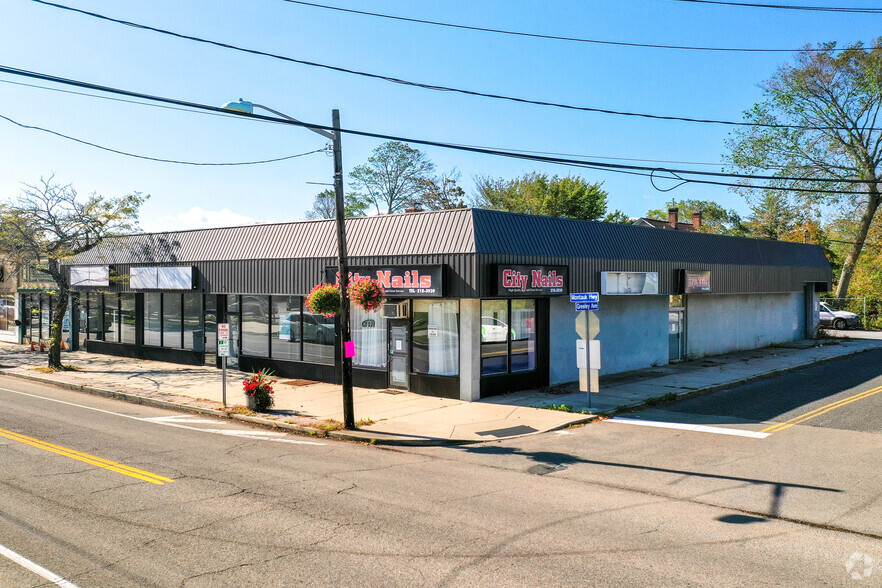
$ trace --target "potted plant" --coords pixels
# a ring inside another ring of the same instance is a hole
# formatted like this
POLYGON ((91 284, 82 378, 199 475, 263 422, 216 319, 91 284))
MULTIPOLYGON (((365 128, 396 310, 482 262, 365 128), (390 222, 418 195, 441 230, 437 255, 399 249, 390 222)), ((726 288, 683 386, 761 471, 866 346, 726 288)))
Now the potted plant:
POLYGON ((310 312, 321 315, 328 318, 336 316, 340 311, 340 290, 338 286, 327 283, 322 283, 313 287, 306 299, 306 305, 310 312))
POLYGON ((363 310, 369 312, 374 312, 378 311, 385 301, 385 295, 384 290, 377 280, 366 277, 354 279, 349 288, 350 298, 354 304, 363 310))
POLYGON ((273 406, 274 402, 272 385, 278 380, 270 379, 275 373, 265 368, 256 373, 252 373, 246 380, 243 380, 243 386, 249 410, 253 410, 259 412, 265 412, 273 406))

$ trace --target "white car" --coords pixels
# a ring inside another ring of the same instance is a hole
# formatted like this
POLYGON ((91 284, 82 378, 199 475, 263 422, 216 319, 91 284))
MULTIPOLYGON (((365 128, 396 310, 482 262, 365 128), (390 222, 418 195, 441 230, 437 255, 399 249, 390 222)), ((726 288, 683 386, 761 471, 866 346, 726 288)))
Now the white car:
POLYGON ((829 326, 838 330, 844 330, 859 326, 860 320, 859 316, 854 313, 846 311, 834 310, 825 304, 821 302, 819 317, 821 326, 829 326))
POLYGON ((481 340, 486 343, 505 342, 507 339, 508 324, 489 316, 481 316, 481 340))

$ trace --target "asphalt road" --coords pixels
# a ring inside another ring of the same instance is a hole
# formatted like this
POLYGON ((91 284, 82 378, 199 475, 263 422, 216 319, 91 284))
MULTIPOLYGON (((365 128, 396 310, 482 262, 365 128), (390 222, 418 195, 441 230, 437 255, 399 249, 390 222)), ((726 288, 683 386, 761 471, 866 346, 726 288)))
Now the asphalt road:
MULTIPOLYGON (((219 420, 169 412, 0 377, 0 586, 51 586, 27 562, 74 586, 356 586, 717 585, 851 585, 848 558, 867 586, 882 579, 882 571, 867 567, 862 554, 882 562, 880 534, 850 524, 850 520, 875 515, 862 476, 840 466, 821 479, 786 471, 768 472, 771 462, 792 459, 784 454, 805 426, 759 439, 602 423, 557 434, 465 447, 397 450, 276 433, 219 420), (834 531, 788 515, 790 509, 827 501, 842 510, 834 531), (778 513, 762 516, 778 500, 778 513)), ((874 439, 876 434, 836 431, 874 439)), ((872 470, 878 495, 878 466, 872 470)), ((878 455, 879 444, 865 447, 878 455)))

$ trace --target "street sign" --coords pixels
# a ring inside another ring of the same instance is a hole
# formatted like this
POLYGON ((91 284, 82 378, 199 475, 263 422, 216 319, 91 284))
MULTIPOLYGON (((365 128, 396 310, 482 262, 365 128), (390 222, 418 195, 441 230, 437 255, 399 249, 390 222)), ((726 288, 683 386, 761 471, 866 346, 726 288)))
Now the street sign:
POLYGON ((599 302, 599 293, 595 292, 588 292, 584 293, 570 293, 570 302, 599 302))
POLYGON ((217 326, 217 356, 224 358, 230 356, 230 344, 229 337, 230 327, 229 323, 219 323, 217 326))
POLYGON ((575 307, 576 311, 594 311, 599 310, 599 302, 588 301, 590 302, 576 302, 575 307))

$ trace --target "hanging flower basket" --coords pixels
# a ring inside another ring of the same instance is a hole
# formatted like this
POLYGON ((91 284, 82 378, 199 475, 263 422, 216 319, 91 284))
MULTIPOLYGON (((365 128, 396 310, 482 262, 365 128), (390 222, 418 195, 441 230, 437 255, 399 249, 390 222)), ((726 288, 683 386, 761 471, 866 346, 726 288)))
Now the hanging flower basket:
POLYGON ((257 373, 252 373, 247 379, 243 381, 243 387, 248 405, 248 408, 260 412, 265 412, 270 409, 274 404, 273 389, 272 385, 278 381, 270 378, 275 374, 266 368, 257 373))
POLYGON ((340 290, 338 286, 327 283, 322 283, 313 287, 306 300, 306 305, 310 312, 321 315, 328 318, 336 316, 340 311, 340 290))
POLYGON ((361 309, 368 312, 374 312, 378 311, 386 300, 384 291, 377 280, 365 277, 353 280, 349 288, 349 295, 352 302, 361 309))

